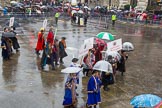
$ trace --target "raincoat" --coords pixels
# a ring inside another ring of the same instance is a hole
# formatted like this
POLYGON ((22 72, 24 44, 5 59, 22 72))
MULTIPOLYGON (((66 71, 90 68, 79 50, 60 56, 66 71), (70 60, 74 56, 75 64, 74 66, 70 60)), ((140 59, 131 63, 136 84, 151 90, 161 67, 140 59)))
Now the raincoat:
POLYGON ((45 42, 44 38, 43 33, 39 32, 38 35, 38 39, 37 43, 36 48, 37 51, 45 49, 44 48, 45 42))
POLYGON ((47 38, 47 42, 51 43, 52 46, 54 43, 54 35, 53 31, 49 31, 47 38))

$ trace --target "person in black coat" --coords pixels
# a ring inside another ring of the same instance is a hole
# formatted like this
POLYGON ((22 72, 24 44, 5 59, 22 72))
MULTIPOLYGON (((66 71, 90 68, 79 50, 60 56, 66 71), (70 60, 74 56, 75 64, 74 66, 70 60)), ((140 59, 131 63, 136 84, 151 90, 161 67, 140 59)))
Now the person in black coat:
POLYGON ((120 73, 121 72, 122 77, 125 71, 126 73, 125 61, 126 59, 127 61, 128 57, 123 49, 122 51, 121 49, 121 58, 117 65, 117 71, 118 69, 120 73))
POLYGON ((16 52, 20 51, 18 50, 20 47, 20 46, 16 37, 17 33, 13 30, 15 30, 15 27, 12 27, 10 31, 10 32, 14 33, 15 36, 14 37, 10 37, 10 38, 12 42, 13 47, 16 51, 16 52))
POLYGON ((60 62, 61 64, 65 63, 63 62, 63 58, 67 56, 67 54, 65 50, 66 48, 66 41, 65 43, 66 38, 64 37, 62 37, 62 39, 59 43, 59 50, 60 62))

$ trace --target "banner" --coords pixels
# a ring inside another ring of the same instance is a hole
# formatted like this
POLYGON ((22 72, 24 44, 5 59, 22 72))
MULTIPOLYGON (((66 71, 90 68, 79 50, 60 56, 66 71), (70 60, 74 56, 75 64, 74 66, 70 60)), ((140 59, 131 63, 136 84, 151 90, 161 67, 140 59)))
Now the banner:
POLYGON ((88 54, 89 49, 92 49, 93 47, 94 41, 94 37, 84 40, 84 44, 80 46, 82 47, 79 49, 79 57, 81 57, 87 54, 88 54))
POLYGON ((47 20, 46 18, 43 22, 43 28, 46 29, 47 25, 47 20))
POLYGON ((9 27, 12 27, 14 24, 14 17, 12 17, 10 18, 9 27))
POLYGON ((107 51, 118 51, 122 49, 122 39, 121 38, 116 40, 115 40, 107 43, 107 51))

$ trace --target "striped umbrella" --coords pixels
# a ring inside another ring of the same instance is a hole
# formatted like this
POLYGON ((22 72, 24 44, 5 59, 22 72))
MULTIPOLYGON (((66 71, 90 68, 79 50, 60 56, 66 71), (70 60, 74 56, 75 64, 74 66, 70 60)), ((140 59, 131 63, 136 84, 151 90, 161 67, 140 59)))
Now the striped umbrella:
POLYGON ((114 36, 110 33, 106 32, 101 32, 97 34, 97 38, 101 39, 110 40, 114 40, 114 36))

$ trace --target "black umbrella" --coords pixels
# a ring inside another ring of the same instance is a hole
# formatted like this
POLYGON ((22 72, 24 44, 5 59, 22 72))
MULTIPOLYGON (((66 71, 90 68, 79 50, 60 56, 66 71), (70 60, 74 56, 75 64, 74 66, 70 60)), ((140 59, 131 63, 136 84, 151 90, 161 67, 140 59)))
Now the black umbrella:
MULTIPOLYGON (((19 23, 16 21, 14 21, 13 26, 14 27, 20 27, 19 23)), ((10 21, 7 21, 5 25, 8 26, 9 26, 10 21)))

